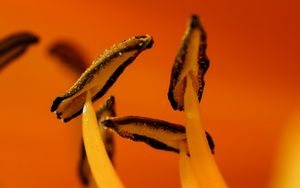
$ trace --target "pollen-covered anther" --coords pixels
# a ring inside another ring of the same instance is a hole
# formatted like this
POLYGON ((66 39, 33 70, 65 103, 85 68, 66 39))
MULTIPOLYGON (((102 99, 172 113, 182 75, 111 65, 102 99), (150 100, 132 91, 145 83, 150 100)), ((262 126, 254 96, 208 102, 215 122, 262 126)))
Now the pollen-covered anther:
MULTIPOLYGON (((128 116, 124 117, 109 118, 105 120, 100 123, 117 133, 119 136, 135 141, 139 142, 143 142, 147 144, 156 149, 175 152, 179 153, 180 149, 180 145, 183 143, 187 150, 185 130, 185 127, 181 125, 172 123, 166 121, 149 118, 136 116, 128 116)), ((213 153, 214 148, 214 144, 211 136, 206 132, 207 141, 210 147, 213 153)))
POLYGON ((76 117, 82 113, 82 109, 86 98, 86 92, 90 90, 92 101, 94 101, 103 96, 106 92, 114 83, 128 65, 132 63, 139 54, 146 49, 150 48, 153 43, 153 38, 149 35, 140 35, 142 36, 134 37, 130 38, 118 44, 113 45, 112 47, 106 50, 98 57, 94 60, 92 64, 80 77, 75 83, 66 93, 62 95, 57 97, 52 104, 51 111, 56 113, 57 117, 65 122, 66 122, 76 117))
POLYGON ((86 61, 80 49, 75 45, 67 41, 58 41, 51 45, 48 50, 50 55, 59 59, 61 62, 80 75, 81 74, 86 70, 86 61))
POLYGON ((199 102, 200 102, 204 86, 204 75, 209 65, 209 61, 206 54, 206 35, 204 30, 197 16, 192 16, 189 22, 182 41, 181 46, 176 56, 174 65, 172 69, 171 77, 168 95, 169 100, 173 109, 182 111, 184 108, 184 93, 186 85, 186 77, 189 76, 192 78, 194 90, 198 94, 198 98, 199 102))

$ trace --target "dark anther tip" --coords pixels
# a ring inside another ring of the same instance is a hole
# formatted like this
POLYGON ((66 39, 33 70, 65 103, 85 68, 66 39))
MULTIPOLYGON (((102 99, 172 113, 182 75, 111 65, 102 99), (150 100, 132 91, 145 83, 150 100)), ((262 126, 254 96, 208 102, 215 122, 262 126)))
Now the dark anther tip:
POLYGON ((190 25, 192 28, 197 27, 199 27, 200 23, 199 22, 199 17, 197 15, 193 14, 191 17, 190 21, 190 25))
POLYGON ((205 130, 207 140, 212 153, 214 154, 215 146, 212 136, 207 132, 205 130))
POLYGON ((63 98, 61 97, 57 97, 53 102, 51 108, 51 112, 55 112, 53 111, 57 110, 58 107, 61 102, 62 102, 63 98))
POLYGON ((154 41, 152 36, 147 34, 145 35, 139 35, 134 38, 141 39, 143 39, 143 43, 144 41, 145 43, 143 46, 144 50, 145 48, 147 49, 151 48, 153 45, 154 41))
POLYGON ((143 39, 147 37, 146 35, 138 35, 134 37, 137 39, 143 39))
POLYGON ((108 101, 110 105, 114 105, 115 103, 115 97, 111 95, 111 96, 108 97, 108 101))
POLYGON ((62 119, 63 123, 66 123, 70 121, 73 117, 72 118, 68 118, 62 119))
POLYGON ((175 101, 174 97, 173 92, 169 90, 168 94, 168 98, 170 102, 171 106, 173 109, 173 110, 177 110, 178 108, 177 102, 175 101))
POLYGON ((151 36, 151 40, 147 43, 148 44, 144 47, 148 48, 152 48, 152 47, 154 43, 154 41, 152 37, 151 36))
POLYGON ((22 32, 18 33, 10 37, 12 38, 15 37, 13 38, 17 38, 21 41, 19 41, 20 43, 29 44, 33 44, 39 42, 39 40, 40 40, 38 36, 30 33, 28 32, 22 32))
POLYGON ((41 39, 37 36, 33 35, 31 35, 31 43, 38 43, 40 40, 41 39))
POLYGON ((112 128, 114 127, 114 122, 113 124, 112 120, 108 119, 101 121, 101 125, 102 123, 105 127, 112 128))
POLYGON ((58 119, 61 119, 62 117, 61 118, 62 114, 61 112, 56 112, 56 115, 58 119))
POLYGON ((39 41, 39 37, 37 35, 27 32, 21 32, 16 34, 13 36, 18 37, 22 37, 23 40, 29 43, 37 43, 39 41))

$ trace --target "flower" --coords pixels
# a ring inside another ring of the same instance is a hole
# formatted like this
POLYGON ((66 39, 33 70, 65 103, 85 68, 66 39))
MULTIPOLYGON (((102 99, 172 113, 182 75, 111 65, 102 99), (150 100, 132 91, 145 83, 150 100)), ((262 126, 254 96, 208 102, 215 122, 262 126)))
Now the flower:
MULTIPOLYGON (((269 182, 272 164, 277 146, 277 139, 285 125, 285 120, 295 108, 299 108, 299 81, 296 43, 297 39, 297 2, 281 3, 254 0, 248 3, 237 1, 198 2, 190 1, 150 1, 129 3, 122 1, 60 1, 56 0, 39 2, 34 0, 24 1, 11 0, 1 2, 1 37, 7 36, 16 31, 26 30, 39 34, 42 42, 30 49, 21 57, 0 73, 0 84, 3 88, 0 101, 1 111, 1 144, 2 152, 1 159, 0 184, 4 187, 81 187, 77 172, 81 146, 81 131, 79 119, 74 120, 64 127, 48 110, 54 96, 68 88, 75 78, 74 74, 62 66, 57 64, 45 54, 45 48, 54 41, 62 37, 82 45, 88 62, 114 41, 119 41, 135 34, 142 29, 153 34, 158 42, 151 52, 144 54, 127 71, 111 90, 117 99, 117 110, 119 116, 135 115, 151 117, 184 124, 184 114, 172 111, 166 97, 171 67, 187 17, 192 11, 202 15, 202 20, 208 33, 209 44, 208 53, 212 63, 206 78, 207 83, 201 104, 202 116, 205 127, 214 137, 217 145, 215 155, 217 163, 230 187, 265 187, 269 182), (139 85, 138 91, 133 89, 139 85), (154 104, 159 102, 159 108, 154 104), (128 90, 137 92, 123 92, 128 90)), ((127 187, 176 187, 180 185, 177 166, 178 156, 167 152, 159 152, 141 144, 134 144, 116 137, 116 144, 118 149, 115 161, 118 172, 127 187), (135 175, 143 171, 145 175, 136 180, 135 175), (135 151, 139 151, 140 155, 136 156, 135 151)))
MULTIPOLYGON (((108 187, 121 188, 123 186, 115 171, 106 149, 104 127, 112 129, 124 138, 129 138, 135 141, 142 141, 157 149, 180 152, 180 164, 182 187, 186 188, 197 187, 206 187, 215 188, 227 187, 219 171, 212 155, 214 145, 208 133, 203 129, 197 104, 201 98, 204 87, 204 82, 203 77, 208 67, 209 62, 206 55, 206 36, 197 16, 193 15, 189 23, 180 49, 173 68, 169 92, 169 97, 172 107, 176 110, 185 110, 187 118, 186 129, 182 126, 162 121, 149 118, 131 117, 127 117, 119 119, 114 118, 102 121, 98 120, 92 106, 92 102, 103 96, 116 80, 123 71, 136 57, 140 53, 145 49, 152 47, 153 40, 151 36, 147 35, 142 35, 130 38, 104 51, 80 77, 70 89, 64 94, 56 98, 52 104, 51 111, 56 113, 58 119, 61 119, 66 122, 83 113, 83 124, 82 122, 84 144, 88 161, 95 181, 98 187, 108 187)), ((69 53, 58 53, 58 55, 65 54, 69 53)), ((62 58, 67 60, 72 58, 62 58)))

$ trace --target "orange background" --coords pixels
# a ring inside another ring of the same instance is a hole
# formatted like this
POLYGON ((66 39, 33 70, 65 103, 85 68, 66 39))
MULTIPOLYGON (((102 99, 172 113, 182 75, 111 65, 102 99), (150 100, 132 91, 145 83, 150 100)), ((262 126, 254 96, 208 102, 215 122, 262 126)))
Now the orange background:
MULTIPOLYGON (((300 106, 299 46, 299 1, 262 1, 258 0, 246 1, 231 0, 227 1, 160 1, 156 0, 138 1, 121 1, 71 0, 33 1, 1 0, 0 5, 0 39, 17 31, 29 30, 40 36, 41 42, 28 50, 26 54, 0 72, 1 97, 0 102, 1 109, 0 144, 1 151, 0 160, 0 188, 21 187, 29 188, 36 187, 50 188, 57 187, 82 187, 77 174, 78 162, 80 154, 81 133, 80 118, 66 124, 60 123, 50 111, 53 99, 71 86, 76 76, 47 54, 46 48, 58 39, 66 39, 72 41, 80 46, 89 62, 106 48, 131 36, 148 33, 154 37, 155 43, 152 49, 141 54, 133 64, 126 69, 109 93, 116 96, 118 116, 131 115, 139 115, 162 119, 177 123, 184 123, 184 116, 180 113, 172 110, 167 99, 170 71, 189 17, 193 13, 200 15, 208 36, 208 55, 212 63, 206 75, 206 86, 201 105, 202 113, 205 126, 214 138, 216 146, 216 160, 229 186, 235 188, 267 187, 272 173, 273 162, 279 137, 289 116, 300 106)), ((143 144, 134 143, 117 138, 116 166, 119 174, 126 187, 180 187, 178 167, 178 155, 155 150, 143 144)))

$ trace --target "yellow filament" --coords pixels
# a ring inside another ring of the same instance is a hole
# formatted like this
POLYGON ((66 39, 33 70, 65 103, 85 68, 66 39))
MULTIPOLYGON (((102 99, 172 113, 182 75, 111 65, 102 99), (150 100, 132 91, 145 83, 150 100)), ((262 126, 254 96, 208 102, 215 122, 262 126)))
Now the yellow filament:
POLYGON ((94 179, 92 176, 92 174, 89 179, 89 183, 88 188, 98 188, 94 179))
POLYGON ((300 148, 299 150, 300 144, 300 110, 295 117, 292 117, 281 139, 279 147, 279 155, 278 157, 274 175, 270 187, 273 188, 300 188, 300 180, 299 176, 300 172, 300 148))
POLYGON ((182 143, 180 147, 180 157, 179 161, 180 173, 181 187, 184 188, 201 188, 198 183, 193 172, 190 159, 187 155, 187 153, 184 144, 182 143))
POLYGON ((184 105, 186 116, 186 127, 187 141, 190 154, 191 164, 196 177, 199 183, 202 188, 226 188, 227 186, 219 170, 209 147, 206 137, 204 129, 202 125, 199 108, 198 102, 198 98, 193 88, 192 84, 192 80, 188 74, 187 79, 187 84, 185 93, 184 98, 184 105))
POLYGON ((96 183, 99 188, 124 188, 109 158, 107 154, 103 140, 101 137, 99 126, 98 126, 95 112, 92 105, 90 92, 88 91, 86 100, 83 111, 82 124, 83 139, 86 151, 87 157, 94 179, 96 183))

